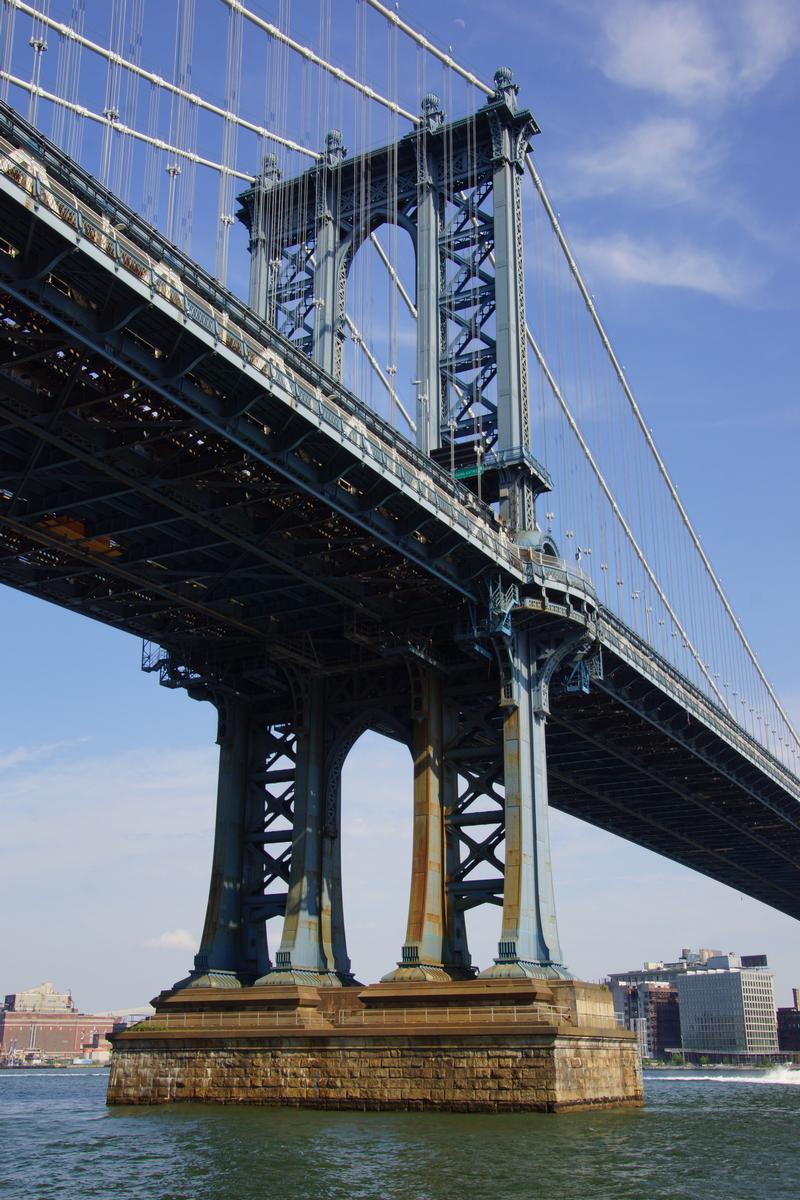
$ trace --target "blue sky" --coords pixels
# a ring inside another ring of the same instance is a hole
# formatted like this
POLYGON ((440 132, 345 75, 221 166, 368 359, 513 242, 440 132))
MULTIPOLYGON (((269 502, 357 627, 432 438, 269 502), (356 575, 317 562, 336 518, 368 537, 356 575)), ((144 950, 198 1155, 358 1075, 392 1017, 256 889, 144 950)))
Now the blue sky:
MULTIPOLYGON (((538 163, 653 433, 713 561, 772 681, 797 722, 800 715, 795 599, 800 585, 797 474, 800 415, 797 392, 798 118, 800 8, 789 0, 705 0, 510 3, 491 9, 476 2, 428 4, 404 0, 399 12, 486 80, 501 63, 510 65, 543 131, 535 143, 538 163)), ((136 641, 8 591, 1 591, 0 625, 4 699, 0 732, 0 783, 5 811, 0 902, 5 920, 0 993, 52 978, 88 1008, 139 1003, 184 973, 202 922, 209 860, 214 784, 213 712, 139 674, 136 641)), ((777 969, 780 1002, 800 980, 798 924, 723 887, 555 813, 554 864, 565 955, 573 971, 591 979, 649 958, 672 957, 685 945, 768 952, 777 969)), ((376 738, 365 738, 351 756, 345 780, 344 855, 350 948, 359 977, 372 980, 391 966, 402 942, 408 878, 410 767, 404 752, 376 738), (388 836, 396 847, 391 864, 375 867, 388 836)), ((198 87, 219 91, 217 0, 198 0, 198 87)), ((317 1, 253 2, 271 20, 290 12, 295 35, 320 47, 317 1)), ((334 0, 341 19, 331 39, 330 55, 351 71, 359 61, 355 10, 348 0, 334 0)), ((474 956, 485 964, 496 938, 496 913, 487 913, 473 929, 474 956)), ((92 36, 107 43, 107 5, 87 0, 92 36)), ((377 81, 387 64, 372 23, 368 68, 377 81)), ((238 236, 231 245, 231 278, 245 278, 244 245, 238 236)), ((53 14, 62 17, 70 5, 52 0, 53 14)), ((375 121, 376 141, 387 123, 375 121)))

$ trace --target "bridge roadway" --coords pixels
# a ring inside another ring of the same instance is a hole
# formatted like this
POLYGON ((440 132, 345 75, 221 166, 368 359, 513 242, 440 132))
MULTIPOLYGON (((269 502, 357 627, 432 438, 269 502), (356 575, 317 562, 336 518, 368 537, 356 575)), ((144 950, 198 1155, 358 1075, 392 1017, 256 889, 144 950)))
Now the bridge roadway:
POLYGON ((380 671, 409 657, 439 666, 465 690, 496 697, 500 684, 488 637, 505 618, 541 628, 566 622, 591 634, 602 648, 602 671, 586 686, 552 688, 547 736, 551 805, 675 860, 800 918, 800 783, 784 766, 598 602, 590 583, 557 560, 517 548, 489 507, 321 371, 6 106, 0 106, 0 581, 145 639, 145 669, 159 669, 163 682, 202 694, 204 678, 234 678, 260 696, 280 687, 281 663, 327 674, 380 671), (510 616, 497 600, 517 596, 510 616))

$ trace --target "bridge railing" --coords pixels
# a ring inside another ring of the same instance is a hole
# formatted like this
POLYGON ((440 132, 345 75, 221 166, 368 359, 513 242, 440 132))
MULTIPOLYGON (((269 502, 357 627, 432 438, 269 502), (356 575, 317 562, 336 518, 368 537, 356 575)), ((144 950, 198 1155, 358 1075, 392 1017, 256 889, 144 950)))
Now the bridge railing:
POLYGON ((746 730, 721 706, 689 680, 607 608, 602 608, 603 641, 646 678, 658 677, 659 686, 668 694, 672 694, 683 707, 694 714, 799 801, 800 797, 800 784, 797 778, 759 741, 746 730), (665 677, 669 682, 669 686, 664 685, 665 677))
POLYGON ((180 288, 185 289, 198 310, 187 313, 212 332, 210 311, 233 320, 240 332, 229 331, 237 341, 243 332, 254 338, 258 347, 271 346, 295 370, 319 388, 334 389, 339 399, 391 444, 402 447, 402 453, 484 519, 495 520, 492 510, 386 421, 326 373, 210 274, 165 238, 159 232, 29 124, 9 105, 0 101, 0 142, 6 153, 24 150, 35 159, 34 186, 51 192, 52 201, 77 201, 88 227, 100 242, 111 239, 121 247, 117 260, 135 272, 156 265, 180 288))
POLYGON ((455 1027, 516 1025, 526 1027, 571 1024, 572 1016, 568 1006, 538 1003, 525 1006, 456 1006, 363 1008, 356 1010, 340 1010, 329 1015, 315 1008, 269 1011, 240 1009, 226 1012, 192 1011, 158 1013, 130 1027, 128 1031, 144 1036, 166 1033, 223 1030, 229 1033, 235 1030, 250 1031, 296 1028, 329 1030, 333 1027, 346 1028, 445 1026, 455 1027))
POLYGON ((451 1007, 365 1008, 358 1010, 340 1010, 337 1015, 337 1025, 350 1027, 444 1025, 452 1026, 499 1025, 557 1025, 572 1022, 571 1010, 566 1006, 537 1004, 531 1006, 503 1005, 499 1006, 451 1007))
POLYGON ((232 1012, 170 1012, 157 1014, 129 1027, 128 1031, 143 1035, 196 1030, 267 1029, 289 1027, 297 1028, 306 1027, 331 1028, 330 1023, 321 1012, 315 1009, 285 1011, 266 1011, 239 1009, 232 1012))

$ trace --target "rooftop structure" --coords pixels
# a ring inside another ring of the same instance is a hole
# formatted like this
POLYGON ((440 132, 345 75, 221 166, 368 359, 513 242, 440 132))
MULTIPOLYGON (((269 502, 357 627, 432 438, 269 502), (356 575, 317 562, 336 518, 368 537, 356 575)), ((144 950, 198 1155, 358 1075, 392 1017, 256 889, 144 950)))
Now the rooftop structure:
POLYGON ((675 982, 678 976, 685 973, 690 967, 702 967, 709 962, 722 956, 722 952, 716 949, 702 948, 695 952, 688 948, 683 948, 678 960, 672 962, 660 960, 645 961, 640 969, 608 974, 606 982, 613 990, 617 985, 625 987, 646 982, 675 982))
POLYGON ((46 982, 32 988, 16 993, 6 994, 3 1009, 8 1012, 27 1013, 70 1013, 76 1011, 71 994, 57 992, 51 982, 46 982))

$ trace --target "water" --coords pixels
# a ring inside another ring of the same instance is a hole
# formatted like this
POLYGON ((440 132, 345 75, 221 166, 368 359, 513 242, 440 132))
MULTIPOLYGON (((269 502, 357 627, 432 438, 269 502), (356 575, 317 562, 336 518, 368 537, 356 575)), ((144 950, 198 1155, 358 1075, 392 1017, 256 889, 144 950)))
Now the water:
POLYGON ((107 1072, 92 1070, 0 1072, 0 1197, 30 1200, 346 1200, 584 1200, 797 1200, 800 1184, 800 1074, 780 1068, 766 1072, 652 1074, 646 1079, 647 1107, 642 1110, 551 1115, 369 1114, 190 1105, 106 1110, 104 1103, 107 1072))

